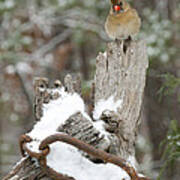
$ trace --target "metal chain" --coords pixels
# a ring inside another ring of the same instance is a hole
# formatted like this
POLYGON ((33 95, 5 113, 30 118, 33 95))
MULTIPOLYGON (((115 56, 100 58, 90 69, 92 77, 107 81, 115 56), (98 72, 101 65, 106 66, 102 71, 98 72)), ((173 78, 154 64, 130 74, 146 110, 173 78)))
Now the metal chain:
POLYGON ((43 170, 47 175, 56 180, 75 180, 74 178, 65 176, 58 172, 47 166, 46 156, 50 153, 50 149, 49 145, 58 141, 67 143, 85 152, 94 157, 102 160, 105 162, 111 163, 116 165, 120 167, 127 172, 127 173, 131 178, 131 180, 150 180, 147 178, 143 177, 139 177, 134 168, 132 166, 131 167, 127 161, 121 158, 101 150, 97 149, 90 145, 82 141, 65 134, 54 134, 44 139, 41 143, 39 147, 40 152, 39 153, 33 152, 27 148, 26 143, 28 143, 32 141, 30 137, 26 135, 22 135, 20 138, 20 144, 21 152, 24 157, 25 153, 24 155, 25 151, 30 157, 32 157, 36 158, 39 162, 43 170))

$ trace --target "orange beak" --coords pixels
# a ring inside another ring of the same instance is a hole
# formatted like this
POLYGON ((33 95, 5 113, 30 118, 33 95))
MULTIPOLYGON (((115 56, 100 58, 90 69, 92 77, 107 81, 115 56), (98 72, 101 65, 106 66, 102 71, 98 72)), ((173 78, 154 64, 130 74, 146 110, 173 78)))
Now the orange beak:
POLYGON ((121 10, 121 7, 118 5, 114 5, 114 10, 117 12, 121 10))

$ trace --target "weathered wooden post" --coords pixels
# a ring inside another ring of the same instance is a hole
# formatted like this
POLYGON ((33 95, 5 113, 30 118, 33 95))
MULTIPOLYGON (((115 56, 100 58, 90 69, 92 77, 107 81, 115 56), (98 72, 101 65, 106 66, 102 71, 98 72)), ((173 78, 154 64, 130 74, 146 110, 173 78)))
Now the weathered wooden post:
MULTIPOLYGON (((96 65, 96 70, 93 95, 94 99, 93 108, 91 109, 92 119, 81 111, 78 111, 67 118, 63 124, 60 123, 55 132, 62 132, 74 137, 97 148, 119 157, 130 163, 133 166, 135 166, 135 149, 134 147, 138 131, 139 119, 146 77, 146 71, 148 67, 148 60, 146 52, 146 47, 144 41, 132 41, 126 48, 126 53, 122 44, 123 43, 117 42, 108 43, 106 52, 98 54, 96 65), (106 135, 102 137, 101 132, 102 127, 106 135)), ((55 100, 63 98, 61 94, 55 91, 57 89, 63 86, 60 81, 55 81, 53 90, 48 87, 48 80, 44 78, 40 78, 35 80, 35 102, 34 107, 36 120, 40 121, 43 116, 43 105, 48 104, 55 100)), ((37 162, 33 160, 30 156, 25 156, 3 180, 12 179, 59 179, 54 175, 48 175, 41 166, 37 166, 37 162)), ((75 81, 71 76, 67 75, 64 82, 65 91, 70 94, 76 92, 80 94, 80 81, 76 79, 75 81)), ((133 176, 133 173, 129 173, 131 179, 141 179, 141 178, 133 176)), ((128 167, 123 168, 126 172, 131 170, 130 166, 125 163, 128 167)), ((96 158, 90 158, 95 165, 97 162, 97 155, 96 158)), ((117 180, 121 179, 121 177, 117 177, 117 180)), ((66 178, 62 175, 61 179, 66 178)), ((71 176, 71 174, 67 174, 67 176, 71 176)), ((89 158, 89 155, 84 157, 89 158)), ((110 162, 112 159, 106 161, 110 162)), ((68 179, 73 179, 76 177, 70 178, 68 179)))

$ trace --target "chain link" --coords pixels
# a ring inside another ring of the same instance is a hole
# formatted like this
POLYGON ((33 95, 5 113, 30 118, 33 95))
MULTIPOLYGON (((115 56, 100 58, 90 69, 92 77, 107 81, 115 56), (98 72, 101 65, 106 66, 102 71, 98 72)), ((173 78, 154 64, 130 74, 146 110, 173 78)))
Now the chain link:
POLYGON ((55 134, 48 137, 44 139, 41 143, 39 147, 40 152, 34 152, 29 149, 26 145, 26 143, 28 143, 32 141, 32 140, 33 139, 26 135, 22 135, 20 138, 20 147, 22 155, 25 156, 25 152, 31 157, 32 157, 36 158, 39 162, 42 169, 47 175, 56 180, 76 180, 72 177, 69 177, 57 172, 51 168, 47 166, 46 156, 50 153, 50 149, 49 145, 58 141, 60 142, 64 142, 73 146, 85 152, 94 157, 102 160, 106 162, 114 164, 118 166, 127 172, 127 173, 131 178, 131 180, 150 180, 147 178, 143 177, 139 177, 134 168, 127 163, 127 161, 121 158, 101 150, 97 149, 90 145, 82 141, 65 134, 62 134, 58 133, 60 134, 55 134))

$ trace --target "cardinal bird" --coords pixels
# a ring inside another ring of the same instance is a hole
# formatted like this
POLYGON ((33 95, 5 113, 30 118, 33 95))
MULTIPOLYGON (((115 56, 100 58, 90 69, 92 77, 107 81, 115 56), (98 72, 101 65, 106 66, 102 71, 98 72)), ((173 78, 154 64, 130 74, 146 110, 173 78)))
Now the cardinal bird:
POLYGON ((130 39, 139 32, 141 24, 141 21, 136 10, 131 7, 129 3, 128 3, 124 0, 111 0, 111 8, 106 20, 105 25, 105 29, 107 34, 111 39, 116 40, 123 40, 130 39))

